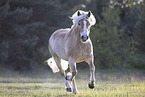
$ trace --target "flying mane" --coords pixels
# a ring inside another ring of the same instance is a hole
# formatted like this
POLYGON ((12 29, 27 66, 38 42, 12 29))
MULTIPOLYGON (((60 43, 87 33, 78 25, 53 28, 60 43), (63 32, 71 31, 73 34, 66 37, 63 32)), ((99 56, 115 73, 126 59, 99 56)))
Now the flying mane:
MULTIPOLYGON (((79 10, 75 12, 72 16, 72 17, 69 18, 72 19, 73 25, 76 25, 77 24, 79 20, 86 18, 87 18, 87 14, 89 13, 81 10, 79 10), (78 12, 79 11, 81 15, 78 16, 77 14, 78 12)), ((91 13, 90 17, 88 18, 90 22, 91 25, 95 25, 96 21, 96 20, 93 14, 91 13)))

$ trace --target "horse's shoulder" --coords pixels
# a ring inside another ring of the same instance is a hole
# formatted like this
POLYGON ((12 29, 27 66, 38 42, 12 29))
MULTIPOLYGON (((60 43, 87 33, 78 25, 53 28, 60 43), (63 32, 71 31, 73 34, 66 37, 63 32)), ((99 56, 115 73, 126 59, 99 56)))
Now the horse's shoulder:
POLYGON ((54 32, 51 37, 54 39, 58 39, 67 37, 67 36, 71 29, 70 28, 67 28, 63 29, 59 29, 54 32))

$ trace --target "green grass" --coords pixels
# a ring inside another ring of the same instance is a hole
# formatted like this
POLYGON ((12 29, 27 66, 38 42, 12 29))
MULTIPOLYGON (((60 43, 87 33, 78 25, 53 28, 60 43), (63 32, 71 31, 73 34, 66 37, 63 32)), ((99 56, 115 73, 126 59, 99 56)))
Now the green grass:
POLYGON ((27 73, 12 73, 2 74, 2 72, 0 72, 0 97, 55 97, 53 96, 60 97, 109 97, 145 97, 145 73, 142 69, 142 71, 138 70, 96 70, 96 86, 93 90, 88 88, 89 76, 89 70, 85 69, 87 70, 78 70, 78 74, 76 78, 76 83, 78 88, 79 94, 67 93, 65 90, 64 86, 64 82, 60 76, 59 74, 54 74, 50 71, 38 73, 39 72, 27 73))

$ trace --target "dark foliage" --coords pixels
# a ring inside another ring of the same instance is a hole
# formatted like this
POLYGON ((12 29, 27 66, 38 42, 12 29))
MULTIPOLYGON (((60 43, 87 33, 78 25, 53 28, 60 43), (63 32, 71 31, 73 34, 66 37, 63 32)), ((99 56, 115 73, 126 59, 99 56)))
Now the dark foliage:
POLYGON ((72 26, 71 20, 67 17, 72 15, 75 11, 79 9, 86 10, 91 10, 96 17, 97 18, 97 22, 96 26, 92 27, 91 34, 92 39, 94 47, 95 62, 96 68, 124 68, 128 67, 141 68, 145 68, 144 54, 145 52, 145 31, 144 33, 145 21, 144 19, 145 15, 145 8, 143 3, 137 4, 137 3, 133 5, 134 2, 122 2, 125 0, 120 0, 119 3, 115 4, 116 0, 109 1, 107 0, 63 0, 1 0, 0 3, 0 64, 3 64, 8 67, 15 70, 32 70, 36 66, 42 64, 51 56, 48 51, 48 40, 50 36, 56 29, 70 27, 72 26), (121 7, 121 5, 125 6, 126 3, 129 7, 121 7))

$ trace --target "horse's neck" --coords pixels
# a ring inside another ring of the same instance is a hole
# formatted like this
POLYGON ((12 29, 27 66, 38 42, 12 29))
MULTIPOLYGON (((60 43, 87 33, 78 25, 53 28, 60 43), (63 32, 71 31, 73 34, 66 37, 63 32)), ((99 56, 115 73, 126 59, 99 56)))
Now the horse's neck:
POLYGON ((77 39, 78 42, 81 42, 80 37, 79 29, 75 26, 77 25, 75 25, 71 28, 70 32, 70 36, 73 38, 77 39))

